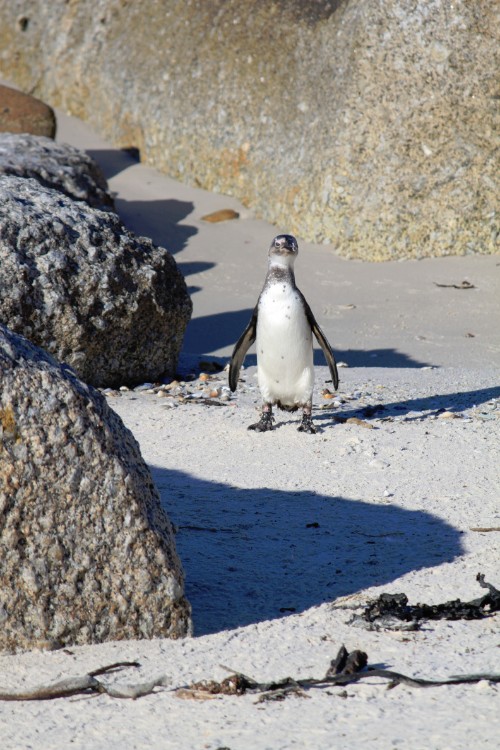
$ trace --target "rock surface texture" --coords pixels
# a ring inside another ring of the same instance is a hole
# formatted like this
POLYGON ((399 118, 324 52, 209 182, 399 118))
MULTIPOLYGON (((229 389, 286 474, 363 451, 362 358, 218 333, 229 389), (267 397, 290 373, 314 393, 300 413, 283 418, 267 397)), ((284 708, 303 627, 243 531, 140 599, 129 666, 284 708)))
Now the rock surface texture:
POLYGON ((83 200, 91 206, 100 209, 113 208, 114 202, 107 189, 106 181, 98 165, 84 152, 69 145, 56 143, 48 138, 24 134, 0 133, 0 174, 36 179, 42 185, 55 189, 76 200, 83 200))
POLYGON ((79 381, 74 374, 31 343, 0 325, 0 590, 0 648, 13 649, 95 643, 110 640, 163 636, 178 638, 190 633, 190 608, 183 594, 183 574, 175 549, 172 527, 159 502, 159 497, 133 436, 97 391, 79 381))
POLYGON ((496 252, 498 229, 495 219, 498 161, 494 159, 499 45, 495 39, 496 1, 395 0, 382 3, 369 0, 276 0, 272 3, 212 1, 123 3, 119 0, 90 0, 86 3, 53 2, 28 6, 20 0, 0 0, 1 72, 22 87, 88 121, 119 146, 138 146, 143 159, 183 181, 236 196, 259 215, 304 239, 332 242, 343 256, 376 259, 496 252))
POLYGON ((128 231, 114 213, 91 208, 86 203, 73 201, 55 190, 43 187, 36 180, 0 175, 0 321, 72 367, 83 380, 97 386, 113 386, 154 380, 175 371, 185 328, 190 318, 192 306, 184 281, 170 252, 128 231))
POLYGON ((56 117, 52 108, 40 100, 4 85, 0 85, 0 132, 21 133, 27 133, 50 138, 54 138, 56 133, 56 117))

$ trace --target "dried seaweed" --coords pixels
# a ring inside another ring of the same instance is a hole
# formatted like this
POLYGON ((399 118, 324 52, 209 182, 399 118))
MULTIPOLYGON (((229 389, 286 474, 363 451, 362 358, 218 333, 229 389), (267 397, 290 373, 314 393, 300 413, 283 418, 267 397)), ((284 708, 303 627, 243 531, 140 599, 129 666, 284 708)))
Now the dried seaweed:
MULTIPOLYGON (((389 681, 388 690, 400 684, 404 684, 410 687, 435 687, 447 685, 472 684, 485 680, 496 683, 500 682, 500 674, 475 674, 455 676, 442 680, 430 680, 412 677, 390 670, 369 667, 367 654, 357 649, 349 653, 343 645, 334 660, 332 660, 324 677, 299 679, 289 677, 269 682, 258 682, 240 672, 235 672, 228 678, 220 683, 212 681, 201 682, 176 690, 180 697, 189 697, 203 699, 205 693, 221 695, 231 695, 258 694, 257 702, 282 700, 291 695, 309 697, 306 692, 310 689, 352 684, 368 678, 381 678, 389 681), (232 686, 228 691, 228 686, 232 686)), ((222 665, 224 669, 230 670, 222 665)))
MULTIPOLYGON (((206 680, 175 689, 174 694, 178 697, 199 700, 213 699, 219 696, 241 696, 247 694, 258 695, 257 702, 282 700, 291 695, 306 697, 309 689, 352 684, 368 678, 381 678, 389 681, 388 688, 403 684, 413 687, 434 687, 448 685, 472 684, 485 680, 500 684, 500 674, 475 674, 455 676, 442 680, 429 680, 412 677, 394 671, 368 667, 368 655, 359 649, 349 653, 343 645, 337 655, 330 663, 324 677, 299 679, 289 677, 269 682, 259 682, 242 673, 224 668, 233 673, 222 681, 206 680)), ((98 680, 97 676, 126 667, 139 667, 138 662, 118 662, 90 672, 82 677, 74 677, 21 692, 0 691, 0 701, 22 701, 45 700, 70 697, 78 694, 87 695, 105 694, 112 698, 133 699, 152 694, 157 687, 167 687, 168 679, 164 676, 139 684, 117 687, 113 687, 98 680)))
POLYGON ((438 287, 445 288, 452 288, 461 290, 468 289, 476 289, 475 285, 468 281, 465 280, 458 284, 445 284, 436 282, 432 282, 438 287))
POLYGON ((395 629, 397 621, 409 624, 402 629, 418 629, 420 622, 427 620, 437 620, 482 619, 500 610, 500 591, 484 580, 484 574, 478 573, 476 579, 481 587, 488 589, 488 593, 477 599, 467 602, 457 599, 434 605, 423 604, 409 605, 408 598, 404 593, 396 594, 383 593, 366 607, 362 614, 354 617, 351 623, 375 629, 395 629))
MULTIPOLYGON (((307 697, 307 691, 313 688, 353 684, 368 678, 381 678, 389 681, 388 689, 400 684, 412 687, 432 687, 448 685, 473 684, 483 680, 500 684, 500 674, 474 674, 454 676, 443 680, 430 680, 408 676, 395 671, 369 667, 367 654, 359 649, 349 653, 342 645, 337 655, 331 662, 324 677, 318 678, 295 679, 290 677, 269 682, 259 682, 240 672, 222 667, 233 674, 220 682, 212 680, 201 681, 175 690, 177 697, 205 700, 219 696, 239 696, 250 693, 259 695, 258 702, 282 700, 291 695, 307 697)), ((466 603, 458 599, 436 605, 417 604, 409 605, 405 594, 382 594, 378 599, 367 606, 362 615, 355 618, 367 626, 390 627, 395 620, 416 627, 421 620, 452 619, 478 619, 486 617, 500 610, 500 590, 484 580, 484 575, 479 573, 476 578, 480 586, 489 592, 482 597, 466 603)), ((11 692, 0 690, 0 701, 20 701, 47 700, 82 695, 105 694, 113 698, 134 699, 153 693, 156 687, 167 687, 168 679, 164 676, 142 683, 117 687, 106 684, 96 678, 127 667, 139 667, 140 663, 123 661, 114 663, 89 672, 83 676, 64 679, 50 685, 42 685, 29 690, 11 692)))

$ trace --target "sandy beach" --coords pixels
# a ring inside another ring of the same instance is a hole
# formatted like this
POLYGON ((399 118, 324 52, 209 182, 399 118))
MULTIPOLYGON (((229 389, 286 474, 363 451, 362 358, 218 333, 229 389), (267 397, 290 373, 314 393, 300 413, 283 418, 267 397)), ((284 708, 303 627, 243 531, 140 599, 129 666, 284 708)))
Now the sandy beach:
POLYGON ((369 665, 435 681, 458 675, 500 673, 500 633, 498 615, 483 619, 426 621, 418 630, 367 630, 352 618, 382 592, 405 593, 412 605, 482 597, 476 574, 500 588, 499 510, 500 389, 499 256, 468 256, 371 264, 340 259, 331 246, 300 243, 295 275, 341 363, 340 388, 333 398, 323 397, 329 375, 321 351, 315 351, 316 381, 313 417, 318 429, 316 436, 297 433, 297 416, 276 412, 276 429, 263 435, 247 431, 260 406, 254 351, 250 349, 237 393, 229 396, 226 371, 215 372, 214 362, 223 368, 252 311, 265 276, 268 247, 273 237, 288 228, 269 226, 233 199, 177 183, 107 143, 83 123, 58 112, 58 139, 87 150, 101 165, 125 225, 170 250, 186 278, 195 308, 179 365, 178 385, 169 390, 151 386, 108 393, 109 402, 138 440, 168 514, 177 529, 176 543, 186 574, 186 592, 193 608, 193 639, 118 642, 53 651, 0 656, 1 690, 24 690, 126 660, 140 663, 104 678, 116 686, 144 682, 165 674, 166 686, 134 701, 99 695, 41 701, 0 703, 0 737, 4 750, 171 748, 177 750, 398 749, 435 750, 497 747, 500 728, 498 705, 500 685, 484 679, 473 684, 418 688, 402 684, 388 691, 386 680, 374 677, 354 685, 313 688, 282 700, 259 702, 257 695, 202 697, 176 690, 201 680, 220 680, 237 671, 260 681, 323 676, 341 645, 367 652, 369 665), (201 217, 227 207, 240 213, 237 219, 211 225, 201 217), (204 398, 207 386, 216 396, 204 398))

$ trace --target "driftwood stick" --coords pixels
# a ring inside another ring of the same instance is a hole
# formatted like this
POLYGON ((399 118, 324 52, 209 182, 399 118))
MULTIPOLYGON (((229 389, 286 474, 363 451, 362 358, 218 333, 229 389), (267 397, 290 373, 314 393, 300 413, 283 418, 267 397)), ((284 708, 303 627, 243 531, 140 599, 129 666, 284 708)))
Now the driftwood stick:
POLYGON ((128 685, 117 687, 106 686, 104 692, 111 697, 125 699, 134 699, 148 695, 153 693, 156 687, 166 687, 170 684, 170 680, 165 674, 147 682, 132 685, 128 685))
POLYGON ((7 701, 18 701, 47 700, 94 692, 96 692, 100 682, 90 675, 65 679, 47 686, 40 686, 21 692, 8 692, 0 691, 0 700, 7 701))
POLYGON ((96 677, 103 674, 108 674, 112 672, 118 671, 124 668, 129 667, 139 668, 141 666, 139 662, 135 661, 131 662, 127 661, 120 661, 91 671, 87 673, 92 677, 96 677))
MULTIPOLYGON (((343 686, 359 682, 365 679, 376 677, 389 680, 388 688, 392 688, 399 684, 422 688, 464 684, 472 684, 485 680, 500 684, 500 674, 485 673, 453 676, 443 680, 430 680, 412 677, 390 670, 366 667, 367 655, 358 649, 350 653, 342 646, 336 658, 332 660, 324 677, 297 679, 290 677, 268 682, 259 682, 241 673, 224 667, 232 675, 221 682, 206 681, 180 688, 175 691, 180 697, 199 698, 203 696, 256 694, 260 695, 259 700, 280 700, 292 694, 305 697, 308 689, 332 686, 343 686)), ((143 683, 118 687, 107 685, 97 679, 97 675, 108 674, 124 667, 136 667, 141 666, 136 662, 119 662, 94 670, 83 676, 64 679, 49 685, 42 685, 29 690, 14 692, 0 690, 0 701, 19 701, 48 700, 69 697, 79 694, 84 695, 105 694, 113 698, 134 699, 154 693, 155 688, 169 686, 169 679, 164 675, 143 683)))
POLYGON ((19 701, 48 700, 69 697, 76 695, 106 694, 114 698, 135 699, 152 693, 156 687, 165 687, 168 683, 167 676, 162 676, 144 683, 116 687, 107 685, 96 678, 97 676, 110 673, 126 667, 140 667, 139 662, 117 662, 94 670, 83 676, 64 679, 47 686, 39 686, 26 691, 16 692, 0 691, 0 700, 7 701, 19 701))

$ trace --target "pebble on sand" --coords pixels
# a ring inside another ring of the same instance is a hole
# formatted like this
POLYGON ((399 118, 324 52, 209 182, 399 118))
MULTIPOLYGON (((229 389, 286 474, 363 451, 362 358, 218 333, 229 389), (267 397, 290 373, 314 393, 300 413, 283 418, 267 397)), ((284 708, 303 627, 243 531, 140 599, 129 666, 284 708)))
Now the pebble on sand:
POLYGON ((217 211, 207 214, 202 217, 202 220, 209 223, 217 223, 225 221, 232 220, 239 218, 239 213, 231 209, 222 209, 217 211))

